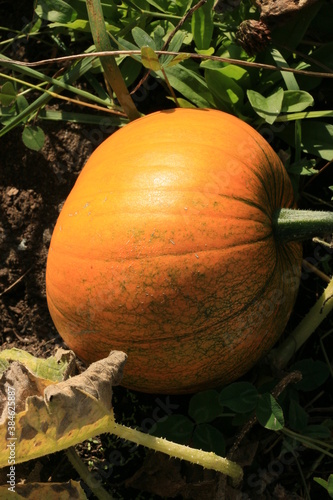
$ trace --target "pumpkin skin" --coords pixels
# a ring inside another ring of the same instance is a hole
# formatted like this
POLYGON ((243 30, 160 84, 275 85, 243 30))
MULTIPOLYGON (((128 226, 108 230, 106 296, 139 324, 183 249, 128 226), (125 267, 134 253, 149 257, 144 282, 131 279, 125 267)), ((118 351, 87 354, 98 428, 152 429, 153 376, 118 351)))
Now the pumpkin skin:
POLYGON ((284 243, 277 240, 272 228, 273 214, 280 208, 295 207, 292 185, 281 161, 266 141, 251 127, 237 118, 217 110, 177 109, 154 113, 130 123, 106 139, 92 154, 77 180, 61 211, 52 236, 46 270, 46 284, 48 307, 56 327, 66 344, 87 364, 107 356, 111 350, 122 350, 128 354, 122 383, 126 387, 143 392, 172 394, 189 393, 228 383, 242 376, 270 350, 284 331, 297 295, 303 250, 299 242, 284 243))

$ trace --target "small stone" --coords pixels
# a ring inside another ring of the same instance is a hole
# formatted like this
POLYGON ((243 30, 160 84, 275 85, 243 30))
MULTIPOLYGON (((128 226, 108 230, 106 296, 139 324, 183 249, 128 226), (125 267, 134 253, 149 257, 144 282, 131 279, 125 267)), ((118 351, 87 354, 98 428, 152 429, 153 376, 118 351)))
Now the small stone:
POLYGON ((10 197, 16 196, 19 192, 19 191, 16 187, 12 187, 7 190, 7 195, 10 197))

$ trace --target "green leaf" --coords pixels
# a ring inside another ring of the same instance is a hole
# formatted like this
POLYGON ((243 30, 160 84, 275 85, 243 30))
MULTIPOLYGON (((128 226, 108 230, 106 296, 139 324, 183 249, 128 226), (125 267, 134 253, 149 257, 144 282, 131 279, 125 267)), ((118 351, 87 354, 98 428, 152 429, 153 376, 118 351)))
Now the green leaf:
POLYGON ((37 151, 38 151, 43 147, 45 139, 45 135, 42 129, 38 126, 31 126, 29 125, 24 128, 22 135, 22 139, 25 146, 32 150, 37 151))
POLYGON ((216 98, 228 104, 235 105, 239 104, 242 105, 244 98, 244 94, 243 90, 240 85, 237 84, 233 78, 230 78, 225 70, 228 68, 224 68, 216 71, 208 70, 205 71, 205 78, 209 89, 213 94, 216 98))
POLYGON ((165 420, 157 422, 151 430, 151 434, 156 436, 165 438, 176 442, 180 444, 189 444, 194 427, 194 423, 187 417, 183 415, 179 414, 175 414, 167 417, 165 420))
POLYGON ((12 104, 15 101, 16 97, 16 92, 14 87, 11 82, 7 81, 2 86, 0 94, 0 101, 3 106, 8 106, 12 104))
POLYGON ((213 452, 220 456, 225 456, 225 452, 226 448, 225 440, 223 434, 217 429, 208 423, 204 423, 197 426, 194 431, 192 438, 192 443, 195 448, 203 450, 209 452, 213 452))
POLYGON ((303 151, 309 153, 315 154, 320 157, 327 160, 327 161, 331 161, 333 157, 333 125, 327 123, 315 121, 308 122, 303 120, 302 125, 302 139, 303 151))
POLYGON ((265 120, 268 124, 273 124, 276 119, 280 113, 282 109, 282 105, 284 94, 283 89, 279 88, 275 93, 266 98, 258 92, 251 90, 247 90, 247 95, 250 103, 256 113, 265 120))
POLYGON ((157 9, 158 10, 164 13, 167 12, 168 8, 168 4, 167 3, 163 5, 163 3, 161 6, 161 0, 158 1, 160 2, 156 2, 153 0, 147 0, 147 3, 151 5, 157 9))
POLYGON ((53 22, 65 23, 74 21, 77 16, 76 10, 72 8, 69 4, 62 0, 38 0, 37 6, 35 10, 36 14, 43 19, 53 22))
POLYGON ((61 349, 53 356, 46 358, 38 358, 23 350, 15 348, 0 351, 0 374, 9 368, 11 362, 15 361, 25 366, 30 373, 37 377, 54 382, 59 382, 63 380, 64 376, 71 366, 73 367, 74 359, 74 354, 70 351, 65 351, 61 349))
POLYGON ((255 409, 258 399, 258 391, 251 383, 247 382, 236 382, 231 384, 225 388, 220 392, 219 400, 220 406, 226 406, 232 410, 238 413, 243 413, 251 411, 255 409))
POLYGON ((215 107, 213 97, 209 91, 206 83, 202 77, 196 72, 182 64, 178 64, 175 66, 166 68, 165 70, 171 86, 188 100, 190 101, 200 108, 211 107, 215 107))
POLYGON ((151 47, 146 46, 141 48, 141 57, 142 63, 144 67, 153 71, 158 71, 162 69, 162 67, 159 61, 159 59, 157 55, 151 47))
MULTIPOLYGON (((29 105, 28 101, 27 100, 24 95, 19 95, 16 100, 15 104, 18 114, 24 114, 25 110, 28 109, 29 105)), ((28 117, 22 119, 22 123, 26 123, 28 119, 28 117)))
POLYGON ((314 479, 315 481, 326 489, 331 499, 332 497, 333 499, 333 474, 330 474, 328 481, 318 477, 314 477, 314 479))
MULTIPOLYGON (((186 32, 184 31, 178 31, 173 37, 169 45, 168 50, 171 52, 178 52, 180 49, 186 36, 186 32)), ((190 54, 180 54, 176 56, 171 55, 169 56, 166 55, 161 57, 161 60, 164 67, 173 65, 178 63, 190 57, 190 54)))
POLYGON ((309 425, 303 429, 301 434, 310 437, 314 439, 323 440, 328 440, 331 436, 331 430, 327 427, 324 425, 309 425))
POLYGON ((276 431, 281 430, 284 426, 284 417, 282 409, 274 397, 270 393, 265 393, 259 397, 257 406, 256 411, 257 418, 260 424, 266 428, 272 430, 276 431))
POLYGON ((156 50, 156 47, 155 42, 144 30, 139 27, 134 27, 131 32, 134 40, 138 47, 141 48, 145 47, 149 47, 154 50, 156 50))
POLYGON ((169 68, 178 64, 191 57, 190 54, 185 54, 179 54, 176 56, 172 56, 172 57, 170 61, 166 63, 165 67, 167 67, 169 68))
MULTIPOLYGON (((331 161, 333 157, 333 125, 331 124, 314 120, 302 120, 301 126, 302 128, 302 148, 303 152, 311 154, 329 161, 331 161)), ((295 143, 295 131, 293 126, 286 126, 282 131, 277 133, 286 143, 294 147, 295 143)))
MULTIPOLYGON (((291 72, 286 72, 282 71, 281 74, 285 82, 287 89, 291 91, 295 90, 299 90, 299 86, 296 79, 294 74, 291 72)), ((286 61, 282 55, 277 49, 274 48, 271 50, 271 54, 275 62, 278 67, 289 67, 288 63, 286 61)))
POLYGON ((219 402, 219 393, 215 390, 208 390, 195 394, 191 399, 189 405, 189 416, 197 423, 209 422, 213 420, 222 414, 223 409, 219 402))
POLYGON ((333 42, 329 42, 324 44, 314 51, 312 55, 313 59, 324 64, 332 69, 333 69, 333 42))
POLYGON ((294 163, 287 167, 287 170, 289 174, 303 175, 310 176, 316 174, 318 171, 314 168, 316 165, 316 160, 314 159, 310 159, 304 158, 299 161, 294 163))
POLYGON ((76 20, 72 22, 62 23, 57 22, 51 23, 49 25, 50 30, 51 29, 59 27, 64 27, 68 30, 75 30, 85 32, 90 32, 90 25, 88 20, 80 19, 76 19, 76 20))
POLYGON ((304 110, 308 107, 314 105, 314 100, 312 96, 308 92, 299 90, 288 90, 284 92, 284 93, 281 111, 289 113, 294 112, 299 112, 304 110))
POLYGON ((299 403, 292 399, 290 401, 288 419, 290 427, 296 431, 301 432, 307 426, 309 418, 309 416, 305 410, 299 405, 299 403))
POLYGON ((212 40, 213 30, 214 30, 213 19, 213 10, 214 0, 209 0, 193 13, 191 21, 191 25, 193 38, 197 49, 202 50, 208 49, 212 40))
POLYGON ((318 360, 314 361, 313 359, 303 359, 293 365, 291 369, 300 371, 302 374, 302 380, 296 383, 294 387, 298 390, 307 391, 314 390, 318 388, 326 381, 329 376, 330 371, 327 365, 323 362, 318 360))

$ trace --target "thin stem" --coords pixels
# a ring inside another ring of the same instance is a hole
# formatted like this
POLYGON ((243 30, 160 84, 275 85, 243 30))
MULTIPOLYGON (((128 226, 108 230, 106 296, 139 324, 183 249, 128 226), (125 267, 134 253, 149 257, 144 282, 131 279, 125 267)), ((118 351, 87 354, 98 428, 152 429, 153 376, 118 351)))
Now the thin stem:
POLYGON ((105 490, 97 480, 96 482, 96 477, 90 472, 88 468, 76 452, 74 448, 72 446, 65 451, 68 459, 77 472, 80 476, 82 480, 90 489, 96 497, 100 500, 114 500, 114 497, 105 490))
POLYGON ((280 432, 300 442, 309 448, 314 449, 332 458, 333 458, 333 454, 329 452, 326 448, 330 449, 332 447, 331 443, 326 443, 323 441, 318 440, 310 437, 299 434, 286 428, 283 428, 280 432))
MULTIPOLYGON (((124 111, 130 120, 134 120, 140 117, 140 115, 129 93, 119 68, 113 55, 109 55, 101 58, 101 63, 103 67, 106 79, 116 95, 124 111)), ((88 0, 86 2, 91 30, 95 46, 97 51, 111 51, 112 49, 109 37, 107 33, 100 0, 88 0)))
POLYGON ((273 362, 276 368, 281 369, 285 368, 288 363, 293 356, 315 331, 321 323, 333 309, 333 279, 332 279, 321 296, 296 328, 286 339, 273 354, 273 362))
MULTIPOLYGON (((265 70, 290 72, 296 74, 307 76, 333 79, 333 73, 328 73, 294 69, 290 67, 278 67, 270 64, 258 63, 250 61, 242 60, 211 55, 198 54, 187 52, 157 50, 154 52, 158 55, 173 55, 175 56, 182 55, 187 58, 217 61, 247 67, 253 67, 265 70)), ((46 59, 34 62, 28 62, 16 60, 11 60, 11 63, 21 66, 33 67, 54 62, 61 62, 89 57, 99 57, 104 58, 109 56, 136 55, 141 55, 141 49, 136 50, 117 50, 99 51, 92 54, 79 54, 54 58, 46 59)), ((0 59, 3 63, 3 57, 0 53, 0 59)))
POLYGON ((236 463, 217 455, 212 452, 206 452, 201 450, 195 449, 144 433, 134 429, 113 422, 112 427, 108 430, 119 437, 149 448, 153 450, 167 454, 172 457, 178 458, 182 460, 186 460, 192 463, 198 464, 206 468, 213 469, 231 477, 237 483, 241 481, 243 474, 242 468, 236 463))

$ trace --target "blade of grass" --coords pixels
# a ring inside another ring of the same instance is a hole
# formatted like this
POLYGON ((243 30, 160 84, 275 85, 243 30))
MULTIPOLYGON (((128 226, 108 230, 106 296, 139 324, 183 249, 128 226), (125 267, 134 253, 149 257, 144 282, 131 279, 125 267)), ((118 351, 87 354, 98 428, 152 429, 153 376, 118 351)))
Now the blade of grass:
MULTIPOLYGON (((39 118, 46 120, 55 121, 61 121, 86 124, 93 125, 101 125, 101 115, 93 115, 86 113, 80 113, 60 111, 50 110, 42 110, 39 114, 39 118)), ((106 118, 108 125, 113 125, 117 127, 124 125, 129 121, 124 118, 117 116, 107 116, 106 118)))
POLYGON ((52 97, 52 93, 59 94, 63 89, 72 91, 83 97, 89 98, 105 105, 105 101, 101 100, 95 96, 75 88, 71 84, 73 83, 86 73, 91 68, 92 62, 91 58, 87 58, 74 65, 68 70, 58 79, 54 79, 43 74, 35 70, 33 72, 25 72, 29 68, 14 64, 11 60, 0 56, 2 65, 16 71, 18 71, 27 76, 34 77, 41 80, 54 83, 48 90, 48 92, 43 94, 9 122, 0 132, 0 137, 1 137, 21 123, 24 119, 47 104, 52 97))
MULTIPOLYGON (((110 98, 106 93, 104 94, 105 98, 98 97, 86 91, 76 88, 69 83, 72 83, 87 73, 92 67, 93 60, 85 59, 86 62, 78 67, 74 66, 70 69, 60 78, 54 78, 46 75, 38 71, 28 67, 18 65, 9 59, 2 59, 5 57, 0 54, 0 59, 2 66, 10 69, 13 71, 18 72, 28 77, 36 79, 66 90, 79 96, 95 102, 99 104, 111 106, 112 102, 110 98)), ((1 74, 3 78, 20 81, 9 75, 1 74)), ((20 83, 30 86, 26 81, 22 81, 20 83)), ((53 92, 57 91, 54 89, 49 89, 53 92)))
MULTIPOLYGON (((107 81, 115 93, 120 104, 130 120, 138 119, 140 115, 129 93, 114 56, 107 56, 100 59, 103 67, 107 81)), ((99 0, 87 0, 87 10, 93 38, 95 45, 97 51, 110 51, 112 49, 109 37, 105 27, 105 23, 101 4, 99 0)))

